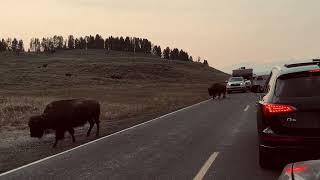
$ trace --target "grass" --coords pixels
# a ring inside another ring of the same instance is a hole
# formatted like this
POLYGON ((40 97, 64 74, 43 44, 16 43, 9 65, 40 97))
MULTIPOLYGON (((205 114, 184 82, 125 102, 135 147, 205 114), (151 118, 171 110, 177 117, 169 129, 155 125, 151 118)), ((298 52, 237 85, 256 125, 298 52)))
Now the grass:
POLYGON ((101 116, 101 120, 120 125, 118 122, 135 117, 142 117, 146 114, 154 114, 168 112, 181 107, 192 104, 207 98, 207 88, 211 83, 225 80, 227 75, 213 68, 207 67, 198 63, 165 61, 150 55, 138 54, 135 55, 117 52, 93 51, 75 51, 59 52, 51 55, 41 54, 23 54, 19 56, 11 54, 0 54, 0 77, 2 77, 0 84, 0 122, 0 131, 26 130, 29 117, 36 114, 41 114, 47 104, 55 100, 77 98, 89 98, 98 100, 101 104, 102 109, 101 116))

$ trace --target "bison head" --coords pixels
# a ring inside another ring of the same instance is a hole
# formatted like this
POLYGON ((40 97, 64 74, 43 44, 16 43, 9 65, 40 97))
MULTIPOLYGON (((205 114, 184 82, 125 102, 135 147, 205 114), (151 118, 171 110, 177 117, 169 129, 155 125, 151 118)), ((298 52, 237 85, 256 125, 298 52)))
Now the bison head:
POLYGON ((30 129, 30 136, 33 137, 41 138, 43 136, 45 128, 44 129, 43 123, 44 117, 41 115, 36 115, 38 116, 34 116, 30 117, 28 125, 29 125, 30 129))

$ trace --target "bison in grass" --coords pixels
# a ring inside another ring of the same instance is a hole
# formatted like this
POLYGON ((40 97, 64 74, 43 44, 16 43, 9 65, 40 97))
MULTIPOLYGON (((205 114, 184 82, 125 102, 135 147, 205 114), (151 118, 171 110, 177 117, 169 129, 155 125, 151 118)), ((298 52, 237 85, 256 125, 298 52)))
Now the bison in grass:
POLYGON ((76 99, 71 100, 65 100, 55 101, 47 105, 42 115, 32 116, 29 120, 28 124, 30 128, 30 136, 40 138, 43 136, 45 130, 50 129, 55 130, 55 141, 53 147, 56 147, 58 140, 63 139, 66 131, 68 131, 72 137, 72 141, 75 142, 74 131, 74 127, 82 126, 89 121, 90 127, 87 133, 88 137, 95 123, 97 126, 96 136, 99 136, 99 128, 100 104, 96 101, 92 100, 76 99))
POLYGON ((209 88, 208 89, 209 96, 213 96, 212 97, 214 100, 216 96, 217 97, 221 98, 222 95, 224 99, 226 96, 226 85, 221 83, 216 83, 214 84, 209 88))

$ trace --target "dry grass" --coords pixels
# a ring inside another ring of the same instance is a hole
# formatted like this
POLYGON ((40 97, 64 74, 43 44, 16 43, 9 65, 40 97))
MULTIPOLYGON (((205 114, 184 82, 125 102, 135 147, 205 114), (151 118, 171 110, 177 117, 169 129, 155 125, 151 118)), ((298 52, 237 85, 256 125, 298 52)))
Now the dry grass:
MULTIPOLYGON (((152 88, 147 88, 142 91, 138 92, 139 90, 131 88, 130 94, 136 95, 136 97, 127 98, 125 92, 112 94, 112 92, 103 91, 109 95, 99 99, 102 108, 101 113, 101 121, 116 121, 130 118, 146 114, 169 111, 198 101, 206 98, 206 94, 196 89, 192 89, 191 84, 188 90, 182 93, 178 93, 178 89, 175 87, 160 87, 156 89, 152 88), (149 96, 143 96, 140 94, 149 94, 149 96), (155 92, 159 90, 164 92, 155 92), (196 96, 193 94, 199 94, 196 96)), ((47 104, 55 100, 70 98, 79 98, 84 97, 93 98, 86 95, 81 96, 80 94, 70 97, 66 97, 63 95, 54 97, 52 96, 11 96, 0 99, 0 130, 10 130, 21 129, 19 130, 27 129, 28 118, 33 115, 41 114, 47 104)))
POLYGON ((31 116, 33 114, 38 114, 42 112, 45 105, 49 102, 53 100, 53 98, 47 97, 7 97, 0 99, 0 124, 2 129, 5 128, 13 129, 15 128, 22 129, 26 128, 27 122, 27 117, 31 116))
POLYGON ((70 51, 66 52, 62 52, 52 55, 41 55, 33 54, 17 56, 8 54, 4 55, 0 55, 0 76, 3 78, 0 82, 0 119, 0 131, 6 130, 27 129, 28 118, 32 115, 39 114, 42 112, 46 105, 54 100, 77 98, 91 98, 100 101, 102 107, 101 120, 117 124, 118 121, 135 117, 142 117, 146 114, 154 114, 168 112, 183 106, 189 105, 206 98, 207 94, 206 88, 214 81, 222 81, 228 76, 217 70, 202 65, 197 63, 173 62, 167 62, 151 56, 114 53, 107 54, 103 51, 90 51, 86 53, 82 51, 70 51), (48 67, 43 67, 46 63, 48 67), (67 73, 72 76, 66 76, 67 73))

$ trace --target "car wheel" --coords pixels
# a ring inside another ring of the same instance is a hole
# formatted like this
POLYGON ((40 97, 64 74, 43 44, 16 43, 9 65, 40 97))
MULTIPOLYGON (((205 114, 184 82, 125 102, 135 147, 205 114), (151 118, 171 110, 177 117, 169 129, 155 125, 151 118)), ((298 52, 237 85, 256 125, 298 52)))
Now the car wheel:
POLYGON ((260 146, 259 149, 259 164, 261 168, 271 168, 272 166, 272 156, 271 158, 270 153, 265 150, 262 150, 260 146))

